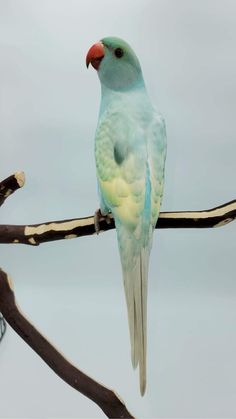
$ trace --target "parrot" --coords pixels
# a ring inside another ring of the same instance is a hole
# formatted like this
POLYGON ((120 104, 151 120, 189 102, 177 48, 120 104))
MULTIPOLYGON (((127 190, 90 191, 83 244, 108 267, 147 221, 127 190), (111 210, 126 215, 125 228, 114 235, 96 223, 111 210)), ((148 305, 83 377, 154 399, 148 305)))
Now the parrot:
POLYGON ((135 53, 128 43, 120 38, 111 36, 103 38, 89 49, 86 59, 87 68, 90 63, 97 72, 101 86, 101 98, 98 122, 95 135, 95 156, 100 208, 95 214, 95 229, 99 233, 99 221, 103 216, 109 223, 109 217, 113 216, 116 227, 128 316, 128 320, 131 348, 131 357, 133 368, 139 367, 140 394, 144 395, 146 386, 147 318, 147 289, 150 251, 151 251, 153 234, 159 214, 163 194, 164 182, 164 171, 166 156, 166 132, 165 121, 161 115, 153 106, 148 96, 139 61, 135 53))

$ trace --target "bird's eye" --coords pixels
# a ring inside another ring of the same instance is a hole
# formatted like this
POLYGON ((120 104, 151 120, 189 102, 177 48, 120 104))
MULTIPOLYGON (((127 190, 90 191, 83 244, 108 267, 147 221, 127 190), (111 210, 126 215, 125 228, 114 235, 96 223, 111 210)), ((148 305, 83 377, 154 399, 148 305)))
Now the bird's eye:
POLYGON ((116 48, 114 52, 116 57, 119 58, 121 58, 124 54, 124 52, 122 48, 116 48))

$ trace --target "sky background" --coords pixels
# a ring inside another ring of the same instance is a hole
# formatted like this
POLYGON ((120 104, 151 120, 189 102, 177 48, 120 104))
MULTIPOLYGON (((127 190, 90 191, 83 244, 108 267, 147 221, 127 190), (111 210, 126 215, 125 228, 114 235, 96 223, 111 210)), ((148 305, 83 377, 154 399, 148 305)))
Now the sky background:
MULTIPOLYGON (((232 0, 111 0, 34 0, 0 0, 0 132, 1 150, 0 179, 4 178, 18 170, 25 170, 26 186, 9 198, 1 209, 0 220, 1 224, 26 224, 91 215, 98 207, 97 191, 93 148, 100 96, 99 82, 94 69, 86 70, 85 57, 90 46, 102 37, 110 35, 122 37, 130 43, 139 57, 151 99, 167 121, 168 149, 163 210, 199 210, 213 207, 236 198, 235 177, 236 133, 235 120, 236 98, 236 2, 232 0)), ((148 386, 144 399, 139 396, 138 375, 132 371, 125 303, 115 231, 92 237, 48 243, 36 248, 19 245, 0 245, 0 266, 13 277, 18 304, 25 314, 70 360, 94 378, 117 391, 135 416, 145 418, 216 418, 236 417, 236 280, 235 275, 236 223, 218 229, 192 230, 163 230, 155 233, 150 266, 148 306, 148 386)), ((59 379, 48 367, 10 328, 0 346, 0 418, 101 418, 105 415, 98 407, 59 379)))

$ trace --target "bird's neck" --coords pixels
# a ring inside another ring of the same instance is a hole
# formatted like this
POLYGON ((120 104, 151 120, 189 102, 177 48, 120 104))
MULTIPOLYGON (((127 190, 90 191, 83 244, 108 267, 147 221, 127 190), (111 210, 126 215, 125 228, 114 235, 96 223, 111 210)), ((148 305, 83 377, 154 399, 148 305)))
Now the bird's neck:
POLYGON ((100 115, 111 106, 115 104, 119 105, 119 107, 124 107, 124 109, 128 107, 139 106, 139 104, 142 106, 150 106, 150 102, 149 98, 147 94, 146 88, 144 83, 143 83, 129 90, 123 91, 117 91, 110 89, 105 85, 101 84, 101 98, 100 111, 100 115))

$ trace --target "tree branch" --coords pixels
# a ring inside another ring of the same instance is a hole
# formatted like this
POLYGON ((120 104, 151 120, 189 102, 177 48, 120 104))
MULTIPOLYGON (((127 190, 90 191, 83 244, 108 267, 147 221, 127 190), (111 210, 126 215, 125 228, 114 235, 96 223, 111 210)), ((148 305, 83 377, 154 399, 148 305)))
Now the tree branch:
POLYGON ((97 404, 103 411, 108 418, 133 418, 123 402, 113 391, 105 387, 94 380, 78 369, 61 355, 47 340, 26 318, 21 312, 16 305, 12 282, 8 275, 0 269, 0 310, 7 322, 24 341, 41 357, 56 374, 68 384, 97 404))
POLYGON ((0 183, 0 206, 3 204, 7 197, 8 197, 13 193, 24 185, 25 181, 25 176, 23 172, 16 172, 16 173, 10 176, 1 182, 0 183))
MULTIPOLYGON (((36 246, 42 243, 59 240, 75 238, 95 234, 94 216, 89 216, 84 218, 78 218, 63 220, 51 221, 38 224, 28 225, 0 225, 0 243, 18 243, 36 246)), ((233 221, 236 217, 236 199, 220 206, 208 210, 194 211, 161 212, 157 221, 156 228, 160 229, 179 228, 202 228, 219 227, 233 221)), ((19 188, 23 186, 25 180, 23 172, 18 172, 0 183, 0 205, 4 202, 7 197, 19 188)), ((103 217, 100 222, 100 231, 103 232, 115 228, 114 220, 111 215, 109 225, 103 217)))
MULTIPOLYGON (((109 418, 133 418, 117 395, 111 390, 98 383, 79 370, 65 359, 35 328, 24 316, 19 310, 15 302, 15 298, 9 277, 0 268, 0 310, 6 320, 16 332, 63 380, 97 404, 109 418)), ((19 243, 31 245, 38 245, 45 242, 78 237, 95 234, 94 216, 89 217, 47 222, 39 224, 29 225, 0 225, 0 243, 19 243)), ((156 227, 160 229, 167 228, 199 228, 220 227, 232 221, 236 218, 236 200, 208 210, 197 211, 161 212, 156 227)), ((4 203, 5 199, 18 189, 24 185, 24 176, 23 172, 18 172, 0 183, 0 206, 4 203)), ((100 220, 100 231, 106 231, 115 228, 114 220, 111 216, 109 225, 104 218, 100 220)))

